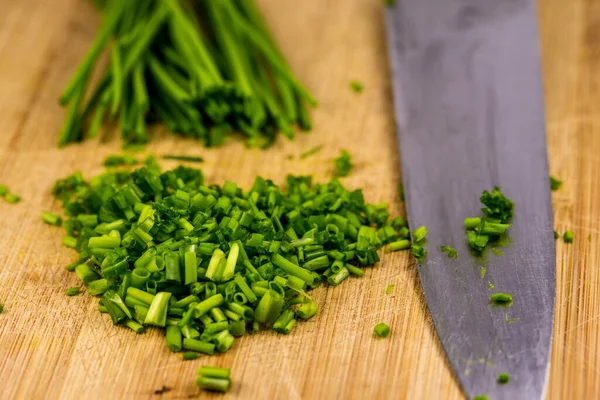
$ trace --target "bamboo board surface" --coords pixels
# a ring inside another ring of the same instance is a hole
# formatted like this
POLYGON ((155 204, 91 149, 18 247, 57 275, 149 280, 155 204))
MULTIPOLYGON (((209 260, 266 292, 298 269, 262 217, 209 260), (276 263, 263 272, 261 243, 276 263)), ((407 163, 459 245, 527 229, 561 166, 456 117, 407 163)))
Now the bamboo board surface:
MULTIPOLYGON (((113 327, 108 317, 97 312, 97 301, 86 294, 67 298, 64 289, 78 284, 76 276, 63 268, 74 259, 74 251, 61 247, 62 231, 42 224, 41 210, 60 211, 49 192, 55 180, 79 169, 88 177, 101 172, 104 156, 121 151, 118 139, 106 131, 100 140, 58 150, 55 145, 64 114, 55 101, 93 38, 98 21, 97 13, 85 0, 5 0, 0 3, 0 181, 24 199, 18 206, 0 201, 0 303, 5 306, 0 318, 0 399, 54 399, 189 398, 218 397, 199 392, 194 383, 195 369, 203 364, 232 368, 234 385, 225 398, 284 399, 454 399, 462 397, 438 343, 424 301, 415 266, 405 253, 383 254, 381 262, 361 279, 350 279, 338 288, 320 288, 314 293, 321 310, 317 317, 299 324, 289 337, 266 332, 242 338, 229 353, 185 362, 166 348, 162 332, 151 329, 141 337, 123 328, 113 327), (391 325, 392 333, 386 340, 376 340, 371 329, 381 320, 391 325), (395 284, 392 294, 385 295, 388 284, 395 284)), ((315 130, 309 135, 300 134, 294 142, 280 140, 268 151, 246 150, 240 140, 230 140, 225 147, 210 151, 193 142, 158 131, 146 152, 196 154, 206 158, 202 167, 210 184, 232 179, 248 189, 257 173, 282 184, 286 173, 312 174, 321 182, 333 174, 333 159, 343 147, 353 153, 357 167, 345 183, 352 188, 363 187, 368 201, 388 201, 394 214, 404 213, 396 189, 400 180, 381 4, 376 0, 261 0, 260 6, 296 73, 321 103, 313 114, 315 130), (321 143, 323 151, 303 161, 298 154, 321 143), (366 90, 358 96, 349 89, 349 80, 363 81, 366 90)), ((556 229, 575 231, 574 244, 557 243, 557 308, 549 392, 549 399, 600 399, 600 169, 600 3, 594 0, 539 0, 544 60, 550 165, 552 173, 565 181, 561 190, 553 194, 556 229)), ((163 162, 163 167, 174 167, 174 162, 163 162)))

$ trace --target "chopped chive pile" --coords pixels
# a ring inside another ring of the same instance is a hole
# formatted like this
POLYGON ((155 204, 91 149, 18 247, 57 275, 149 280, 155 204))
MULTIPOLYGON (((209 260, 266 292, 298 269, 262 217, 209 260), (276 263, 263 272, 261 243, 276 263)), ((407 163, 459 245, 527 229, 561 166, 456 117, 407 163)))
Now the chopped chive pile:
POLYGON ((503 194, 498 187, 495 187, 491 193, 485 189, 480 199, 481 203, 486 207, 482 209, 484 217, 472 217, 464 219, 464 225, 467 232, 468 241, 469 245, 473 251, 480 253, 487 247, 489 243, 498 240, 506 231, 511 225, 509 222, 513 215, 514 207, 514 203, 503 194))
POLYGON ((204 158, 197 156, 177 155, 170 154, 166 154, 161 157, 164 159, 181 161, 190 162, 204 162, 204 158))
POLYGON ((42 220, 46 223, 50 225, 59 226, 62 224, 62 219, 61 217, 57 215, 47 211, 43 211, 42 214, 42 220))
POLYGON ((21 199, 20 196, 16 195, 17 194, 10 193, 6 185, 2 184, 0 184, 0 198, 2 198, 9 203, 14 204, 18 203, 21 199))
POLYGON ((508 373, 504 372, 500 373, 497 380, 499 384, 505 384, 509 383, 510 379, 510 375, 508 373))
POLYGON ((230 388, 231 384, 230 369, 205 366, 201 366, 197 372, 198 376, 195 383, 202 389, 207 390, 221 392, 227 392, 230 388))
POLYGON ((442 252, 446 253, 448 258, 458 258, 458 254, 456 250, 451 246, 447 245, 442 245, 440 249, 442 252))
POLYGON ((103 163, 104 166, 107 167, 130 166, 138 164, 138 160, 134 157, 126 154, 124 155, 108 155, 105 159, 103 163))
POLYGON ((552 191, 556 191, 557 190, 561 187, 562 183, 562 181, 552 176, 550 176, 550 187, 552 191))
MULTIPOLYGON (((144 166, 133 171, 112 170, 86 181, 79 172, 55 183, 53 193, 62 203, 67 218, 62 225, 67 233, 62 243, 78 251, 80 257, 66 268, 76 273, 90 294, 100 297, 99 310, 109 315, 113 323, 123 325, 141 334, 148 325, 165 328, 167 347, 173 351, 189 351, 210 354, 230 350, 236 338, 248 332, 268 328, 287 335, 299 320, 309 319, 317 313, 318 307, 308 292, 323 282, 335 287, 351 275, 364 276, 363 268, 379 262, 377 250, 384 245, 409 236, 406 220, 401 217, 390 219, 386 203, 366 204, 361 190, 346 190, 337 178, 326 184, 313 184, 310 176, 287 176, 285 192, 271 181, 257 177, 250 191, 244 191, 233 182, 227 181, 222 186, 205 184, 201 170, 184 166, 162 173, 155 159, 148 158, 144 166)), ((412 236, 424 238, 424 229, 420 228, 412 236)))
POLYGON ((390 327, 386 324, 382 322, 382 323, 377 324, 374 328, 374 333, 378 336, 382 338, 386 338, 389 335, 390 331, 390 327))
POLYGON ((565 231, 564 236, 563 234, 563 239, 564 243, 572 243, 574 239, 574 235, 572 231, 565 231))
POLYGON ((356 93, 360 93, 364 90, 364 86, 361 82, 357 81, 351 81, 350 83, 350 87, 352 91, 356 93))
POLYGON ((97 136, 102 123, 117 118, 123 141, 127 143, 144 143, 149 141, 147 124, 162 121, 170 131, 200 140, 208 146, 219 146, 234 131, 243 133, 250 145, 269 146, 280 132, 293 139, 293 124, 305 130, 312 128, 306 106, 317 103, 294 75, 253 1, 137 1, 99 0, 104 18, 95 40, 60 98, 61 105, 69 107, 59 141, 61 145, 97 136), (86 94, 93 72, 103 51, 109 55, 109 64, 98 83, 86 94))
POLYGON ((80 292, 80 288, 78 287, 71 287, 66 290, 66 294, 69 296, 74 296, 79 294, 80 292))
POLYGON ((300 155, 300 159, 304 159, 312 155, 317 153, 322 150, 323 146, 324 145, 318 145, 309 149, 300 155))
POLYGON ((346 150, 342 149, 339 157, 334 159, 335 166, 336 170, 336 176, 340 177, 344 177, 349 175, 353 167, 350 153, 346 150))
POLYGON ((501 293, 495 293, 490 296, 490 300, 492 304, 497 305, 510 305, 513 301, 513 297, 511 294, 501 293))

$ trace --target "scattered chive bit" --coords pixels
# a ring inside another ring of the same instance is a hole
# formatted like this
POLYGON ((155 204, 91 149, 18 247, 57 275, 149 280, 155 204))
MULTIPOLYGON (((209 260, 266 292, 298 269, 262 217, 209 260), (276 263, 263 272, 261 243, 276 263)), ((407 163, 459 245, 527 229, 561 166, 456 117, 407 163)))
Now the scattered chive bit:
POLYGON ((552 191, 556 191, 561 187, 562 183, 562 181, 552 176, 551 175, 549 179, 550 181, 550 187, 552 191))
POLYGON ((194 352, 184 352, 183 355, 183 360, 194 360, 198 358, 198 353, 194 352))
POLYGON ((502 384, 502 385, 505 384, 509 383, 510 379, 510 375, 508 373, 504 372, 503 372, 498 375, 497 383, 502 384))
POLYGON ((3 306, 0 302, 0 313, 4 312, 3 311, 3 306))
POLYGON ((519 320, 519 318, 509 318, 508 314, 506 312, 505 315, 505 321, 508 323, 518 322, 519 320))
POLYGON ((412 235, 414 244, 415 243, 419 243, 423 241, 426 237, 428 233, 428 231, 426 227, 425 226, 421 226, 414 231, 412 235))
POLYGON ((587 240, 589 241, 587 242, 591 242, 591 234, 588 234, 587 240))
POLYGON ((396 0, 383 0, 383 3, 387 6, 393 6, 395 4, 396 0))
POLYGON ((161 157, 164 159, 173 160, 191 162, 200 162, 198 163, 204 162, 204 158, 197 156, 177 155, 170 154, 166 154, 161 157))
POLYGON ((554 233, 554 239, 556 240, 560 237, 559 233, 555 230, 554 233))
POLYGON ((490 282, 492 281, 488 281, 488 285, 489 289, 491 289, 495 288, 495 285, 492 283, 490 282))
POLYGON ((416 258, 419 263, 422 263, 427 254, 427 251, 421 246, 416 244, 412 244, 411 249, 411 254, 416 258))
POLYGON ((513 301, 513 297, 511 294, 501 293, 494 293, 496 294, 492 294, 489 298, 492 303, 492 304, 497 305, 505 305, 503 306, 510 305, 513 301))
POLYGON ((103 163, 104 166, 107 167, 130 166, 138 164, 138 160, 134 157, 126 154, 124 155, 108 155, 105 159, 103 163))
POLYGON ((315 146, 302 153, 300 156, 301 159, 304 159, 308 157, 317 153, 322 150, 323 146, 324 145, 318 145, 316 146, 315 146))
POLYGON ((116 0, 100 1, 103 21, 96 39, 60 97, 60 104, 69 107, 59 141, 59 146, 97 136, 103 122, 118 119, 122 140, 128 143, 144 143, 150 140, 146 126, 153 122, 163 122, 170 131, 202 141, 208 146, 220 146, 234 131, 243 134, 249 145, 267 147, 275 141, 279 131, 292 140, 294 134, 293 125, 297 123, 302 130, 311 130, 307 106, 316 106, 316 102, 292 72, 254 1, 229 2, 213 1, 198 1, 190 8, 188 2, 170 1, 168 5, 160 1, 130 3, 116 0), (92 84, 92 71, 101 63, 100 56, 105 53, 109 55, 108 67, 96 84, 92 84))
POLYGON ((364 87, 362 83, 358 81, 351 81, 350 83, 350 87, 353 92, 357 93, 361 93, 364 89, 364 87))
POLYGON ((456 250, 451 246, 447 245, 442 245, 440 249, 442 252, 446 253, 448 258, 453 258, 457 259, 458 258, 458 254, 456 250))
POLYGON ((382 322, 382 323, 377 324, 374 328, 374 333, 378 336, 382 338, 386 338, 389 335, 390 331, 390 327, 386 324, 382 322))
POLYGON ((71 287, 67 289, 66 290, 66 294, 69 296, 74 296, 79 294, 80 292, 80 288, 78 287, 71 287))
POLYGON ((66 218, 63 224, 66 234, 63 243, 79 252, 79 258, 67 267, 79 277, 90 295, 100 296, 99 311, 109 315, 114 324, 122 324, 140 334, 147 324, 166 328, 166 344, 171 351, 191 351, 209 354, 228 351, 234 344, 235 339, 249 332, 267 328, 283 334, 289 333, 299 321, 309 319, 319 311, 309 291, 323 283, 336 286, 352 275, 364 275, 361 267, 375 265, 379 260, 377 250, 385 245, 409 236, 406 220, 400 217, 391 219, 386 203, 366 204, 361 190, 348 191, 336 178, 325 184, 314 184, 310 176, 287 176, 285 192, 271 181, 258 177, 247 192, 228 180, 222 185, 206 185, 201 170, 184 166, 162 173, 155 159, 150 158, 137 170, 111 170, 86 181, 79 172, 57 182, 53 189, 54 196, 61 201, 66 218))
POLYGON ((473 400, 489 400, 488 396, 486 395, 477 395, 473 397, 473 400))
POLYGON ((484 278, 486 274, 486 270, 485 266, 480 266, 480 275, 482 279, 484 278))
MULTIPOLYGON (((231 384, 230 369, 206 366, 202 366, 197 370, 198 377, 195 382, 201 389, 220 392, 227 392, 230 388, 231 384)), ((226 332, 225 330, 220 332, 226 332)))
POLYGON ((493 247, 492 246, 491 250, 495 255, 499 257, 503 255, 503 252, 498 249, 499 248, 493 247))
POLYGON ((294 159, 294 155, 290 154, 291 155, 287 155, 286 158, 288 160, 292 160, 294 159))
POLYGON ((348 151, 343 149, 341 153, 340 157, 334 159, 336 171, 335 175, 339 177, 343 177, 348 176, 353 167, 351 160, 351 156, 348 151))
POLYGON ((391 293, 394 287, 394 284, 389 284, 386 289, 386 295, 392 294, 391 293))
POLYGON ((0 184, 0 195, 3 199, 9 203, 14 204, 18 203, 21 199, 20 196, 10 193, 6 185, 2 184, 0 184))
POLYGON ((574 235, 572 231, 566 231, 563 236, 563 239, 564 243, 572 243, 574 239, 574 235))
POLYGON ((514 209, 514 203, 503 194, 497 186, 491 192, 484 190, 480 198, 480 202, 486 207, 482 209, 484 217, 472 217, 464 219, 464 226, 467 231, 467 236, 469 245, 473 251, 480 253, 487 247, 489 243, 498 240, 506 231, 511 225, 509 222, 513 215, 514 209))
POLYGON ((59 226, 62 224, 62 220, 60 216, 57 215, 47 211, 43 211, 42 214, 42 220, 46 223, 50 225, 59 226))

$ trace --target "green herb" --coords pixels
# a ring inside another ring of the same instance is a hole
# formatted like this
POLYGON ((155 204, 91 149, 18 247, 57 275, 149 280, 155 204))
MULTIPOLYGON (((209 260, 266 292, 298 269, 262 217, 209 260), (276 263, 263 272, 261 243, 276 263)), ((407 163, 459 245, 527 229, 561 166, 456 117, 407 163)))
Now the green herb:
POLYGON ((156 121, 162 121, 170 131, 200 140, 208 146, 220 146, 232 132, 241 132, 252 146, 268 146, 274 142, 279 132, 293 139, 293 124, 305 130, 312 128, 306 106, 317 103, 294 75, 253 1, 232 2, 198 1, 193 3, 173 1, 128 2, 109 0, 102 2, 103 22, 95 40, 60 98, 61 105, 68 106, 64 126, 59 139, 60 146, 97 135, 103 122, 117 119, 123 141, 127 143, 144 143, 150 140, 146 125, 156 121), (108 67, 87 95, 94 69, 100 62, 100 56, 103 52, 109 55, 108 67))
POLYGON ((484 278, 486 274, 486 270, 485 266, 480 266, 480 275, 482 279, 484 278))
POLYGON ((484 214, 484 218, 474 217, 464 219, 464 225, 467 232, 467 236, 469 245, 473 251, 480 253, 487 247, 490 242, 497 241, 500 236, 504 235, 507 229, 511 226, 509 222, 513 215, 514 209, 514 203, 503 194, 498 187, 495 187, 492 192, 485 190, 480 198, 481 203, 486 207, 481 210, 484 214))
POLYGON ((174 160, 192 162, 204 162, 204 160, 202 157, 194 156, 178 155, 166 154, 162 156, 163 159, 174 160))
POLYGON ((564 243, 572 243, 574 238, 574 235, 572 231, 566 231, 563 236, 563 239, 564 243))
POLYGON ((271 328, 281 334, 288 334, 299 320, 312 318, 319 309, 308 292, 323 282, 336 287, 351 275, 364 276, 363 267, 379 262, 378 250, 386 244, 407 240, 409 233, 404 218, 390 219, 386 203, 366 204, 361 190, 347 190, 338 179, 322 184, 313 184, 311 177, 287 176, 285 192, 271 181, 257 177, 250 191, 244 191, 233 182, 227 181, 222 186, 205 184, 201 170, 182 166, 162 173, 155 159, 148 158, 144 166, 133 171, 108 171, 87 181, 78 172, 57 182, 52 192, 62 203, 67 218, 62 225, 66 232, 64 244, 78 251, 79 257, 67 268, 76 272, 90 294, 101 297, 100 311, 107 313, 115 324, 125 325, 140 334, 147 325, 165 327, 167 347, 173 351, 190 351, 212 354, 229 350, 237 337, 261 328, 271 328))
POLYGON ((317 153, 322 150, 323 146, 324 145, 318 145, 311 148, 300 155, 300 159, 304 159, 312 155, 317 153))
POLYGON ((495 286, 494 284, 489 281, 488 280, 488 285, 489 289, 493 289, 495 286))
POLYGON ((198 358, 198 353, 194 352, 184 352, 183 355, 183 360, 194 360, 198 358))
POLYGON ((556 230, 554 232, 554 238, 555 240, 559 238, 560 236, 556 230))
POLYGON ((3 306, 0 302, 0 313, 4 312, 3 311, 3 306))
POLYGON ((509 318, 508 314, 506 312, 505 315, 505 321, 508 323, 518 322, 519 320, 519 318, 509 318))
POLYGON ((213 367, 203 366, 197 370, 198 376, 196 382, 201 389, 222 392, 227 392, 231 386, 230 369, 213 367))
POLYGON ((410 240, 403 239, 395 242, 390 243, 389 248, 390 251, 396 251, 409 249, 411 247, 411 243, 410 240))
POLYGON ((43 211, 42 214, 42 220, 46 223, 50 225, 59 226, 62 224, 62 220, 59 216, 47 211, 43 211))
POLYGON ((401 201, 404 202, 405 200, 404 186, 403 183, 399 183, 398 188, 398 193, 401 201))
POLYGON ((351 155, 345 150, 341 150, 341 154, 339 158, 334 159, 336 171, 335 175, 339 177, 343 177, 348 176, 353 167, 351 160, 351 155))
POLYGON ((66 290, 66 294, 69 296, 74 296, 79 294, 80 292, 80 288, 78 287, 71 287, 66 290))
POLYGON ((508 305, 512 303, 513 301, 513 297, 511 294, 501 293, 496 293, 494 294, 493 294, 489 297, 492 304, 497 305, 508 305))
POLYGON ((394 287, 394 284, 389 284, 386 289, 386 295, 392 294, 391 293, 394 287))
POLYGON ((442 245, 440 249, 442 252, 446 253, 448 258, 453 258, 457 259, 458 258, 458 254, 456 250, 451 246, 447 245, 442 245))
POLYGON ((411 249, 411 254, 416 258, 419 263, 422 263, 427 254, 427 251, 421 246, 416 244, 412 244, 411 249))
POLYGON ((107 167, 128 166, 135 165, 139 162, 136 158, 129 155, 108 155, 105 159, 103 163, 104 166, 107 167))
POLYGON ((396 0, 383 0, 384 4, 387 6, 391 6, 395 5, 396 0))
POLYGON ((473 397, 473 400, 489 400, 488 396, 486 395, 477 395, 473 397))
POLYGON ((590 241, 591 243, 591 234, 589 234, 587 238, 589 243, 590 241))
POLYGON ((378 324, 374 327, 374 331, 376 335, 382 338, 385 338, 389 335, 390 331, 390 327, 386 324, 382 322, 378 324))
POLYGON ((419 243, 423 241, 426 237, 428 233, 428 231, 426 227, 425 226, 421 226, 414 231, 412 235, 414 244, 415 243, 419 243))
POLYGON ((550 187, 552 191, 556 191, 561 187, 562 183, 562 181, 552 176, 550 176, 550 187))
POLYGON ((358 81, 351 81, 350 83, 350 87, 353 92, 357 93, 361 93, 364 89, 364 88, 363 84, 358 81))
POLYGON ((503 254, 503 252, 498 249, 494 247, 492 247, 491 250, 496 256, 502 256, 503 254))
POLYGON ((510 375, 508 374, 509 373, 503 372, 498 375, 498 379, 497 380, 499 384, 505 384, 509 383, 510 379, 510 375))
POLYGON ((8 202, 8 203, 15 204, 19 202, 20 202, 21 198, 20 196, 10 193, 8 193, 3 196, 4 200, 8 202))

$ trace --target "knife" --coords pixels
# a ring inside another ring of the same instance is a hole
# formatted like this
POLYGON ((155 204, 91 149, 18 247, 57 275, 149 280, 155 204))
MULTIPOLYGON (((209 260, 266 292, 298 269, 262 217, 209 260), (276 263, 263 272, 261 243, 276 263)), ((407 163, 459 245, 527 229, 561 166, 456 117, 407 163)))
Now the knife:
POLYGON ((420 280, 437 333, 454 372, 466 396, 487 395, 490 400, 509 399, 539 399, 545 396, 553 328, 555 293, 555 251, 545 132, 543 93, 535 4, 534 0, 398 0, 386 10, 386 24, 393 79, 394 104, 408 217, 413 228, 424 225, 428 228, 427 257, 418 267, 420 280), (479 197, 484 189, 490 190, 497 185, 515 204, 515 213, 508 234, 510 241, 500 257, 490 253, 481 258, 473 256, 469 250, 463 223, 466 217, 481 216, 479 197), (495 292, 511 293, 514 299, 511 307, 492 307, 488 297, 495 292), (439 250, 443 244, 457 248, 459 259, 450 259, 439 250), (502 385, 496 381, 500 372, 510 373, 510 383, 502 385), (482 265, 486 272, 482 279, 482 265))

